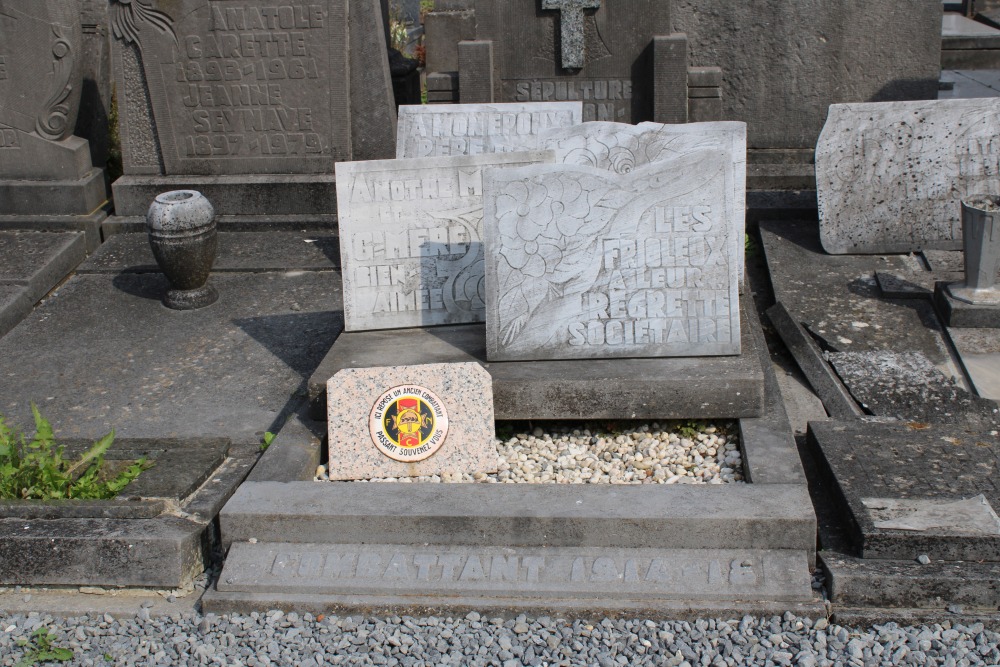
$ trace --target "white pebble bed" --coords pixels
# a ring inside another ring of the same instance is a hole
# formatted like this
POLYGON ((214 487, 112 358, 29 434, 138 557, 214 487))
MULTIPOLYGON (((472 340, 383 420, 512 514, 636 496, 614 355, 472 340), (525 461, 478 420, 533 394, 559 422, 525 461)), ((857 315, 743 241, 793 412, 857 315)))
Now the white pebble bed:
MULTIPOLYGON (((607 484, 717 484, 741 482, 743 478, 741 455, 734 429, 711 424, 692 426, 653 423, 615 429, 609 432, 580 427, 552 425, 495 441, 501 462, 497 473, 444 473, 439 475, 365 480, 358 481, 412 483, 417 482, 441 482, 607 484)), ((315 481, 330 481, 325 466, 318 466, 315 481)))

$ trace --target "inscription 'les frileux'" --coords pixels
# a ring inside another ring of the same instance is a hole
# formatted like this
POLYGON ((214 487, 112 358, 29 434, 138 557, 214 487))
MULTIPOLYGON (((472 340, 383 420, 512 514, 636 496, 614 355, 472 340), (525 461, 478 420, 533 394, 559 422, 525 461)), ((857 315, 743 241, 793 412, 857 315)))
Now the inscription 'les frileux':
POLYGON ((312 109, 289 103, 289 86, 300 92, 320 78, 323 64, 311 51, 324 34, 326 15, 322 5, 232 6, 229 2, 212 2, 210 6, 208 33, 183 36, 177 42, 182 55, 176 66, 176 81, 181 84, 181 100, 188 113, 189 130, 183 134, 182 153, 188 157, 240 157, 266 155, 296 156, 322 154, 325 150, 322 138, 315 130, 312 109))

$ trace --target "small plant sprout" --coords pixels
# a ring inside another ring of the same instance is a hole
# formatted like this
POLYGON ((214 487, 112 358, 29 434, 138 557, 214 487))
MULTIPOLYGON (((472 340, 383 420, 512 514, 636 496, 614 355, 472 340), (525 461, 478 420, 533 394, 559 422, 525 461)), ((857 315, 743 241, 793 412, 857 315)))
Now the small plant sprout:
POLYGON ((25 653, 14 667, 31 667, 39 663, 55 661, 60 662, 65 662, 73 659, 73 652, 69 649, 53 646, 55 638, 47 627, 39 627, 32 633, 31 638, 18 640, 18 644, 25 648, 25 653))

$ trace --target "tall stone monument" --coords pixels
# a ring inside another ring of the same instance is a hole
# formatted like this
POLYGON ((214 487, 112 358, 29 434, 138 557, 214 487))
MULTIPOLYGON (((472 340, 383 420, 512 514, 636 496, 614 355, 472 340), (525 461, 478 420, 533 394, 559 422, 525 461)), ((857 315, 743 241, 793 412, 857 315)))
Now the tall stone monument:
POLYGON ((80 103, 81 79, 81 32, 79 6, 58 0, 3 0, 0 4, 0 228, 76 229, 88 232, 88 244, 92 249, 99 242, 98 231, 107 197, 102 170, 93 166, 87 140, 72 135, 80 103))
POLYGON ((670 3, 659 0, 475 0, 476 39, 459 42, 458 53, 460 103, 583 101, 585 121, 601 120, 634 123, 646 120, 687 122, 687 41, 684 35, 671 35, 670 3))
POLYGON ((116 214, 125 217, 141 215, 154 195, 170 189, 197 189, 210 198, 220 215, 251 218, 283 216, 293 223, 334 220, 333 165, 340 161, 394 156, 395 117, 380 0, 290 0, 277 4, 261 0, 234 3, 217 0, 112 0, 113 59, 119 98, 119 115, 125 176, 114 184, 116 214))

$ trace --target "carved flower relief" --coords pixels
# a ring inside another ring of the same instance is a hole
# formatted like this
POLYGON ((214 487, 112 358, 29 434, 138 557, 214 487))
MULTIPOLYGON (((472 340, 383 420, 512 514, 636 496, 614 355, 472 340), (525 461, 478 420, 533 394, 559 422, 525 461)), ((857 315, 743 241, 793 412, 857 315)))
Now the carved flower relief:
POLYGON ((561 213, 562 203, 549 199, 548 188, 534 180, 512 182, 497 199, 497 207, 501 237, 501 255, 513 269, 527 275, 537 278, 554 271, 562 257, 555 223, 561 213))

